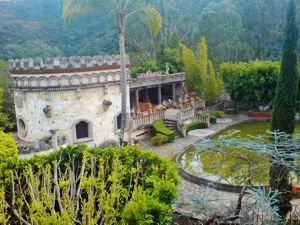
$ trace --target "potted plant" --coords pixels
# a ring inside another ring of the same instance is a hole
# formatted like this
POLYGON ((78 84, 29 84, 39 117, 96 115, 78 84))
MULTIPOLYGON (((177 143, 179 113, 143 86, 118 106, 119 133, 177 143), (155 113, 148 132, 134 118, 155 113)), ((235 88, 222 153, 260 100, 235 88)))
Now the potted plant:
POLYGON ((151 142, 155 144, 156 146, 160 146, 164 144, 168 141, 168 137, 162 134, 156 134, 155 136, 151 138, 151 142))

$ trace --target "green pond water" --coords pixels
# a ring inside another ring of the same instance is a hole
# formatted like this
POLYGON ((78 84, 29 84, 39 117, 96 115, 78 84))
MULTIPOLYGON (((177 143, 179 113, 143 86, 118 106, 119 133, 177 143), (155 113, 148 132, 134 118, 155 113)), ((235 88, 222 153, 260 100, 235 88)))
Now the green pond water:
MULTIPOLYGON (((269 169, 268 163, 270 158, 266 156, 259 156, 255 153, 246 149, 236 148, 223 148, 218 151, 214 151, 205 149, 194 148, 189 149, 182 155, 178 159, 180 166, 188 172, 194 175, 214 181, 228 184, 239 185, 243 185, 247 177, 252 177, 251 180, 247 180, 247 185, 268 185, 269 169), (250 172, 252 176, 248 176, 250 172)), ((271 127, 269 122, 250 122, 248 123, 242 123, 229 128, 211 138, 216 141, 222 135, 227 135, 231 134, 229 138, 243 138, 256 139, 253 137, 260 137, 262 141, 268 141, 269 135, 265 132, 271 127)), ((300 179, 293 175, 291 182, 295 185, 299 186, 300 182, 300 179)), ((300 133, 300 123, 296 127, 295 133, 300 133)))

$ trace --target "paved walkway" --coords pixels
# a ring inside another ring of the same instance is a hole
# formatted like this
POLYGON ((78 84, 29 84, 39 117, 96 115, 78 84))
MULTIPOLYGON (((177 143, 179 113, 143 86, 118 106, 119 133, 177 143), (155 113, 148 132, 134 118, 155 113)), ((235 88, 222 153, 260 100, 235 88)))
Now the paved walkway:
MULTIPOLYGON (((156 146, 152 144, 149 140, 145 140, 140 144, 140 148, 146 150, 151 149, 156 153, 162 157, 168 157, 172 158, 176 155, 180 153, 184 152, 185 149, 199 141, 205 138, 207 138, 207 136, 196 136, 188 135, 187 137, 183 138, 179 138, 174 141, 174 142, 161 146, 156 146)), ((213 130, 214 134, 219 132, 228 127, 245 120, 246 116, 240 115, 236 117, 231 117, 232 121, 228 123, 218 123, 209 127, 209 130, 213 130)), ((207 135, 211 135, 211 133, 207 135)))

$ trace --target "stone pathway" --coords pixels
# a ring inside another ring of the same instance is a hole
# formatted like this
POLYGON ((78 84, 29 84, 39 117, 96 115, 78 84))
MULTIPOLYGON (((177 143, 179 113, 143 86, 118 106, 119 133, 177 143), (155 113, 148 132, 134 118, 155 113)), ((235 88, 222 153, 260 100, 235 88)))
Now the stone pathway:
POLYGON ((156 153, 162 157, 168 157, 173 158, 178 154, 184 152, 185 149, 199 141, 210 136, 227 128, 228 127, 238 123, 242 121, 246 120, 246 117, 242 115, 238 115, 240 116, 230 118, 230 120, 227 120, 227 123, 223 122, 224 123, 218 123, 210 127, 209 130, 213 131, 213 133, 210 132, 205 135, 201 135, 197 136, 189 135, 187 137, 183 138, 179 138, 174 141, 174 142, 161 146, 156 146, 152 144, 149 140, 145 140, 140 144, 140 148, 145 150, 150 149, 151 149, 156 153))

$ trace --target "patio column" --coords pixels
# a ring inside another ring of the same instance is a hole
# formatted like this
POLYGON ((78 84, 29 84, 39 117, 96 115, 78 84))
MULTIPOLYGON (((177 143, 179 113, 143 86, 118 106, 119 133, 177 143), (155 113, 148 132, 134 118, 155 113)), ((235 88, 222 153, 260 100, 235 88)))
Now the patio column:
POLYGON ((162 103, 161 89, 162 88, 159 84, 158 89, 158 104, 161 105, 162 103))
POLYGON ((139 89, 136 89, 135 92, 135 98, 136 108, 136 112, 140 112, 139 99, 139 89))
POLYGON ((172 100, 175 104, 176 100, 176 83, 173 83, 172 86, 172 100))

